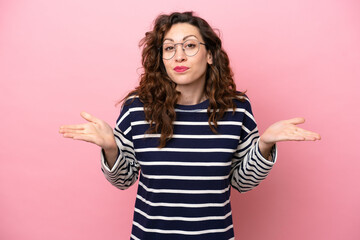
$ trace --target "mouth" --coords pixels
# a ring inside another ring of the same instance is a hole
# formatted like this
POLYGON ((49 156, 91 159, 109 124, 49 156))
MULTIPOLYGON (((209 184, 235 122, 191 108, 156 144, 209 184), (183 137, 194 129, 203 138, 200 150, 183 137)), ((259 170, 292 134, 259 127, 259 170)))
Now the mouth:
POLYGON ((179 72, 184 72, 190 68, 183 66, 178 66, 174 68, 174 71, 179 72))

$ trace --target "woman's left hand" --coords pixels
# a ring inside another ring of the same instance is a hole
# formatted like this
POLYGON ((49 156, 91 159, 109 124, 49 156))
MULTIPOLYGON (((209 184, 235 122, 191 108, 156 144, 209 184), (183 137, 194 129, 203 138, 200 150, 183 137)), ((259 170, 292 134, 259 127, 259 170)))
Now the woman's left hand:
POLYGON ((259 141, 259 145, 260 151, 263 156, 268 156, 272 147, 276 142, 285 141, 314 141, 322 139, 319 134, 314 132, 303 129, 296 125, 306 122, 304 118, 292 118, 294 119, 285 120, 277 122, 273 124, 268 128, 265 131, 261 136, 259 141))

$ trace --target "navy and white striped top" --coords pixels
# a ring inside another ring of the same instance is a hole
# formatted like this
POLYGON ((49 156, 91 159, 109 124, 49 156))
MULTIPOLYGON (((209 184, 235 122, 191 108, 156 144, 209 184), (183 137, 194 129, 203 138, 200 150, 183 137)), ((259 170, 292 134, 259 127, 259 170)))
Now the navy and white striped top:
POLYGON ((234 115, 233 109, 229 109, 222 120, 218 122, 217 134, 213 133, 208 124, 207 108, 209 104, 208 100, 195 105, 176 105, 176 119, 174 123, 174 135, 164 148, 158 148, 159 142, 159 134, 145 134, 150 125, 145 121, 145 117, 143 105, 138 98, 134 97, 133 101, 124 105, 116 124, 114 131, 115 137, 119 150, 119 156, 111 170, 108 166, 103 153, 101 163, 102 171, 109 182, 120 189, 125 189, 131 186, 140 176, 135 206, 131 239, 136 240, 196 240, 202 239, 211 240, 223 240, 234 239, 234 235, 230 199, 230 185, 241 192, 245 192, 257 186, 268 174, 276 160, 276 146, 271 151, 273 162, 267 160, 261 156, 258 146, 259 135, 248 98, 243 102, 234 99, 237 107, 234 115))

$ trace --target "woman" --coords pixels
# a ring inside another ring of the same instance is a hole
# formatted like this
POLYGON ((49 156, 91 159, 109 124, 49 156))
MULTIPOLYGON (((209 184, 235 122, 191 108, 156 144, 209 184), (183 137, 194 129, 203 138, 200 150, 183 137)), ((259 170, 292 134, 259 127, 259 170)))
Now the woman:
POLYGON ((276 150, 275 143, 281 141, 296 141, 319 140, 320 136, 316 133, 299 128, 295 125, 305 122, 301 117, 278 122, 269 127, 260 137, 253 117, 249 100, 243 93, 237 92, 227 55, 221 46, 221 41, 205 20, 195 16, 190 12, 159 15, 156 20, 153 30, 147 33, 141 43, 143 47, 142 62, 144 69, 139 86, 127 96, 114 131, 107 123, 84 112, 80 115, 89 123, 75 125, 61 126, 60 131, 64 137, 95 143, 102 148, 101 166, 106 178, 115 186, 121 189, 129 188, 137 179, 140 173, 138 192, 136 200, 131 239, 204 239, 211 240, 234 239, 230 201, 230 185, 241 192, 249 191, 260 183, 267 175, 276 161, 276 150))

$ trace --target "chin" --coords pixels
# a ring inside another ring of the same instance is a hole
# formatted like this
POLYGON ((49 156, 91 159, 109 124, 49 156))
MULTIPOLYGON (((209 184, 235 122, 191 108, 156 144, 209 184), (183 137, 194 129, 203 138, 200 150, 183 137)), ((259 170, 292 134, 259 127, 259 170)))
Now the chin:
POLYGON ((195 83, 197 81, 185 80, 176 80, 174 81, 173 79, 173 83, 174 82, 178 85, 190 85, 195 83))
POLYGON ((180 76, 174 76, 176 77, 171 77, 172 81, 176 83, 177 84, 190 84, 190 83, 195 81, 192 80, 188 78, 190 77, 180 76))

